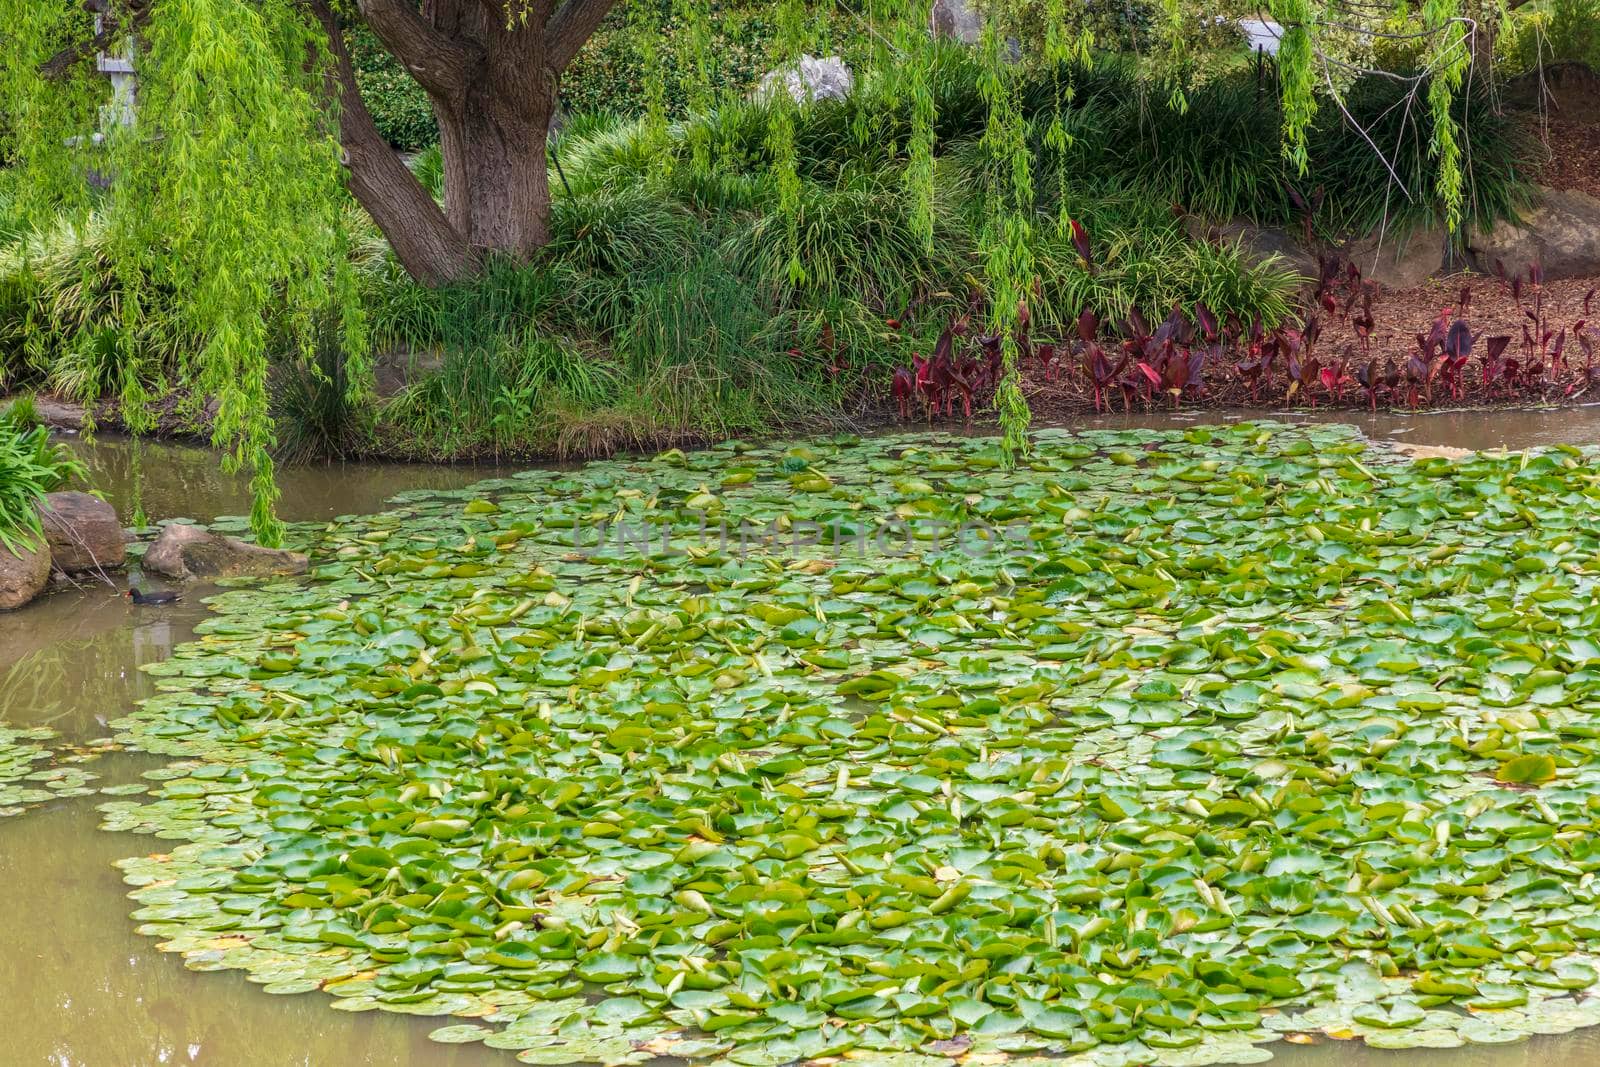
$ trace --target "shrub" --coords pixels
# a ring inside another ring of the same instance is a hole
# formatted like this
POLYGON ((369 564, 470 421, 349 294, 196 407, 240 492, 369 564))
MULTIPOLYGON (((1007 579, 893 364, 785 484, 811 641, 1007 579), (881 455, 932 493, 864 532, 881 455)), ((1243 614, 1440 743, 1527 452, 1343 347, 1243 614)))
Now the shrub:
MULTIPOLYGON (((1322 226, 1336 233, 1368 234, 1381 226, 1399 237, 1419 228, 1442 225, 1443 213, 1433 187, 1432 120, 1427 107, 1405 107, 1406 85, 1388 78, 1368 76, 1351 87, 1346 104, 1352 117, 1382 149, 1407 191, 1397 190, 1385 162, 1334 108, 1325 108, 1311 140, 1312 173, 1296 184, 1304 191, 1321 184, 1324 190, 1322 226)), ((1533 144, 1514 117, 1493 107, 1481 83, 1473 82, 1458 96, 1454 115, 1462 127, 1464 194, 1460 239, 1474 228, 1486 229, 1501 219, 1516 219, 1532 193, 1523 173, 1533 144)))
POLYGON ((1512 11, 1510 26, 1497 43, 1497 50, 1502 60, 1515 72, 1533 70, 1544 64, 1579 61, 1600 72, 1600 0, 1539 0, 1512 11))
MULTIPOLYGON (((647 33, 656 44, 668 115, 680 118, 687 113, 700 63, 706 62, 709 86, 723 99, 744 96, 771 67, 771 47, 778 28, 773 6, 741 0, 711 0, 707 8, 711 43, 703 57, 697 54, 680 5, 671 0, 655 0, 647 16, 660 26, 639 27, 639 7, 617 7, 563 75, 561 94, 564 107, 572 113, 606 113, 629 119, 642 114, 648 68, 641 43, 647 33)), ((810 14, 818 35, 855 68, 861 69, 871 45, 857 22, 837 4, 813 4, 810 14)))
POLYGON ((407 152, 418 151, 438 141, 438 131, 430 100, 426 93, 384 47, 370 30, 362 26, 348 33, 349 49, 360 93, 381 135, 396 149, 407 152))
POLYGON ((50 442, 47 428, 31 424, 31 405, 18 402, 0 418, 0 550, 20 554, 19 549, 37 544, 43 539, 38 507, 45 494, 60 488, 71 480, 87 475, 84 466, 63 447, 50 442))

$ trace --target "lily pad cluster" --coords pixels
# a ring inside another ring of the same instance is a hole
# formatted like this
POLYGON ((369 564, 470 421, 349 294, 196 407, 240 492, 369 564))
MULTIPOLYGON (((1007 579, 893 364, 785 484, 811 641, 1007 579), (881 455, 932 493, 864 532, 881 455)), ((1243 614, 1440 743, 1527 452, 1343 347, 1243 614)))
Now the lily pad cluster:
POLYGON ((49 743, 56 735, 47 727, 22 728, 0 723, 0 818, 18 815, 29 808, 56 798, 85 795, 96 791, 86 783, 96 777, 77 767, 51 764, 52 754, 49 743))
POLYGON ((1599 1023, 1600 845, 1600 478, 1592 455, 1573 450, 1410 463, 1368 447, 1352 429, 1258 424, 1177 432, 1044 433, 1014 470, 989 439, 924 436, 722 448, 499 479, 460 493, 417 494, 306 535, 319 564, 310 579, 226 591, 196 641, 155 667, 163 692, 118 726, 125 744, 172 757, 153 799, 105 804, 107 825, 180 841, 168 852, 125 862, 144 929, 200 969, 243 968, 272 992, 326 991, 337 1008, 463 1016, 434 1036, 515 1050, 525 1063, 642 1063, 660 1057, 772 1065, 840 1055, 880 1065, 1042 1060, 1105 1064, 1259 1062, 1280 1036, 1313 1030, 1393 1048, 1501 1041, 1599 1023), (741 542, 715 530, 767 530, 741 542))

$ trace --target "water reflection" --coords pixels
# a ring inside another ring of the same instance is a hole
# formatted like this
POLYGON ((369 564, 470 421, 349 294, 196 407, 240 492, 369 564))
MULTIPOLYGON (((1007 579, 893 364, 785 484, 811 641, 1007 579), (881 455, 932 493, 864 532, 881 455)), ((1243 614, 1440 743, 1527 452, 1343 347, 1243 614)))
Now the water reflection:
POLYGON ((1273 1045, 1274 1063, 1287 1067, 1446 1067, 1591 1067, 1600 1062, 1600 1030, 1592 1028, 1565 1035, 1535 1037, 1527 1041, 1510 1045, 1471 1045, 1451 1050, 1377 1050, 1356 1042, 1324 1040, 1313 1046, 1273 1045))
POLYGON ((1269 418, 1290 423, 1343 423, 1358 426, 1368 437, 1417 445, 1440 446, 1476 450, 1515 449, 1562 444, 1600 444, 1600 404, 1556 408, 1443 411, 1413 414, 1340 411, 1314 412, 1211 411, 1199 412, 1110 414, 1071 422, 1074 428, 1166 428, 1269 418))
POLYGON ((426 1033, 443 1022, 374 1013, 356 1016, 331 1010, 325 995, 272 996, 249 983, 238 972, 196 973, 186 970, 177 957, 156 951, 153 940, 136 934, 114 859, 163 847, 156 840, 99 832, 92 801, 60 804, 0 823, 0 884, 5 890, 7 919, 0 923, 0 1020, 6 1030, 0 1063, 22 1067, 142 1067, 155 1064, 218 1067, 391 1067, 398 1064, 456 1067, 514 1062, 509 1054, 430 1042, 426 1033))
MULTIPOLYGON (((184 516, 204 521, 220 515, 243 515, 250 510, 248 476, 222 473, 216 453, 193 445, 166 443, 135 444, 125 437, 103 434, 91 442, 78 437, 61 438, 91 467, 94 483, 127 523, 133 514, 136 494, 151 520, 184 516), (136 450, 140 457, 136 479, 134 458, 136 450)), ((337 462, 287 466, 278 471, 280 517, 290 521, 321 519, 377 511, 391 495, 406 489, 453 489, 511 472, 508 468, 485 465, 440 465, 337 462)))
POLYGON ((22 612, 0 614, 0 719, 15 724, 51 727, 68 742, 79 743, 108 735, 107 724, 153 691, 152 681, 137 667, 167 658, 174 647, 192 638, 194 625, 207 614, 200 599, 207 591, 197 588, 177 604, 154 607, 133 606, 117 589, 99 585, 53 594, 22 612))

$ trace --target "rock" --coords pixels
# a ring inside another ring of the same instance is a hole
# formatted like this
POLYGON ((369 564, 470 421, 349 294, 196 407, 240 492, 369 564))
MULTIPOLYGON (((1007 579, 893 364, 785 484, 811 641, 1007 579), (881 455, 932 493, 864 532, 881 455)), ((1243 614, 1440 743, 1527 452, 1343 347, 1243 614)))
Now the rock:
POLYGON ((1445 458, 1453 461, 1467 458, 1473 455, 1472 450, 1451 446, 1416 444, 1401 442, 1390 442, 1395 449, 1414 459, 1445 458))
POLYGON ((1405 239, 1398 239, 1391 234, 1363 237, 1353 242, 1346 251, 1366 280, 1376 282, 1389 289, 1403 289, 1418 286, 1446 267, 1446 232, 1440 228, 1414 232, 1405 239))
POLYGON ((1268 55, 1276 56, 1279 51, 1284 31, 1279 23, 1268 20, 1249 18, 1237 20, 1236 24, 1245 37, 1251 52, 1261 51, 1268 55))
POLYGON ((51 570, 51 554, 48 546, 35 540, 32 544, 24 544, 19 540, 15 552, 0 544, 0 611, 14 610, 28 604, 45 589, 49 581, 51 570))
POLYGON ((414 350, 407 347, 401 347, 378 354, 373 361, 374 384, 376 395, 380 398, 387 399, 400 393, 410 384, 443 368, 444 358, 442 352, 428 349, 414 350))
POLYGON ((198 526, 174 523, 166 527, 144 553, 142 563, 143 570, 175 580, 184 581, 200 578, 261 577, 302 573, 309 567, 307 557, 300 553, 266 548, 214 533, 198 526))
POLYGON ((1319 266, 1316 257, 1297 242, 1287 231, 1274 227, 1260 225, 1246 219, 1235 219, 1220 225, 1208 226, 1192 215, 1185 218, 1185 227, 1193 238, 1221 243, 1237 243, 1245 256, 1253 263, 1260 264, 1275 256, 1281 261, 1281 265, 1312 281, 1318 276, 1319 266))
POLYGON ((791 98, 801 103, 827 99, 843 99, 853 90, 853 76, 849 68, 839 56, 817 57, 803 55, 795 69, 770 72, 761 79, 756 93, 763 96, 771 93, 780 82, 791 98))
MULTIPOLYGON (((1361 238, 1351 243, 1344 251, 1358 266, 1366 279, 1393 289, 1409 288, 1420 284, 1445 267, 1459 269, 1466 264, 1452 264, 1446 257, 1446 241, 1443 229, 1413 233, 1405 242, 1386 235, 1381 241, 1375 237, 1361 238)), ((1314 282, 1320 273, 1319 258, 1287 230, 1238 218, 1219 225, 1208 224, 1194 216, 1187 216, 1183 222, 1191 238, 1219 243, 1237 243, 1247 258, 1258 264, 1276 255, 1287 268, 1314 282)))
POLYGON ((40 509, 42 523, 55 569, 67 574, 121 567, 124 562, 126 551, 124 535, 114 508, 99 498, 83 492, 56 492, 47 495, 40 509))
POLYGON ((1501 261, 1509 274, 1524 271, 1529 264, 1540 263, 1547 280, 1590 277, 1600 272, 1600 199, 1579 190, 1557 190, 1540 187, 1538 205, 1526 212, 1522 224, 1501 223, 1491 231, 1474 233, 1468 243, 1482 271, 1491 271, 1496 260, 1501 261))
MULTIPOLYGON (((930 12, 929 30, 933 37, 950 39, 969 46, 979 43, 986 17, 968 0, 935 0, 930 12)), ((1012 63, 1020 62, 1022 54, 1020 41, 1015 37, 1009 35, 1006 39, 1006 59, 1012 63)))
POLYGON ((984 17, 969 0, 934 0, 930 14, 930 30, 934 37, 950 38, 965 44, 975 44, 979 41, 984 23, 984 17))
POLYGON ((34 409, 41 423, 55 430, 81 431, 87 419, 86 409, 80 404, 61 401, 52 398, 35 396, 33 400, 34 409))
POLYGON ((1600 73, 1579 62, 1567 61, 1545 64, 1541 69, 1530 71, 1508 80, 1502 92, 1503 98, 1514 107, 1536 110, 1547 104, 1552 117, 1581 121, 1593 121, 1595 116, 1600 116, 1600 73))

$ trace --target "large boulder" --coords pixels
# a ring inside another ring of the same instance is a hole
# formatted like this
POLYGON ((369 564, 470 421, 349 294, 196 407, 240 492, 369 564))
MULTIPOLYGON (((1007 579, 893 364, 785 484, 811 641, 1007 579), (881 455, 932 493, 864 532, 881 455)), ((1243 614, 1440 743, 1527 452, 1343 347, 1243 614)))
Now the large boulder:
POLYGON ((379 353, 373 360, 375 392, 379 398, 388 399, 404 391, 409 385, 442 369, 445 360, 442 351, 427 349, 414 349, 402 346, 379 353))
POLYGON ((14 551, 0 544, 0 611, 10 611, 24 606, 40 594, 48 584, 51 571, 51 555, 49 546, 35 539, 25 545, 16 534, 12 538, 18 542, 14 551))
POLYGON ((950 38, 965 44, 976 44, 980 39, 984 23, 984 16, 970 0, 934 0, 930 13, 930 30, 933 36, 950 38))
POLYGON ((1503 99, 1513 106, 1533 110, 1548 107, 1552 117, 1583 122, 1593 122, 1600 113, 1600 73, 1579 62, 1568 61, 1543 64, 1540 68, 1509 79, 1502 91, 1503 99))
POLYGON ((80 431, 88 420, 88 413, 84 406, 76 403, 63 401, 48 397, 38 396, 33 401, 35 412, 40 422, 52 429, 75 432, 80 431))
POLYGON ((825 99, 841 99, 849 95, 853 88, 853 76, 849 68, 839 56, 815 57, 808 54, 802 56, 796 67, 786 70, 775 70, 764 76, 758 85, 757 94, 763 96, 770 94, 780 86, 795 100, 802 103, 825 99))
POLYGON ((1357 266, 1366 280, 1376 282, 1389 289, 1403 289, 1417 286, 1447 267, 1448 241, 1446 232, 1441 229, 1429 229, 1413 233, 1402 239, 1390 234, 1369 236, 1356 240, 1347 249, 1348 256, 1357 266))
POLYGON ((309 567, 306 555, 285 550, 269 549, 208 531, 202 527, 185 524, 174 524, 166 527, 144 554, 141 565, 144 570, 177 581, 214 578, 261 577, 303 573, 309 567))
POLYGON ((1236 20, 1236 24, 1246 39, 1246 43, 1252 52, 1260 51, 1268 55, 1276 56, 1280 49, 1284 32, 1283 26, 1275 21, 1250 18, 1236 20))
POLYGON ((1192 238, 1222 244, 1237 244, 1243 256, 1256 266, 1277 258, 1279 266, 1311 280, 1317 279, 1319 269, 1318 259, 1285 230, 1276 227, 1261 225, 1244 218, 1237 218, 1218 225, 1207 224, 1195 216, 1186 216, 1184 226, 1192 238))
POLYGON ((1521 224, 1501 223, 1490 231, 1474 233, 1468 243, 1482 270, 1491 270, 1496 260, 1501 262, 1508 273, 1520 272, 1533 263, 1541 264, 1546 279, 1584 278, 1600 273, 1600 199, 1582 191, 1539 188, 1539 203, 1528 211, 1521 224))
POLYGON ((47 494, 40 508, 41 520, 55 569, 67 574, 116 568, 124 564, 126 553, 123 531, 114 508, 99 498, 83 492, 58 492, 47 494))

